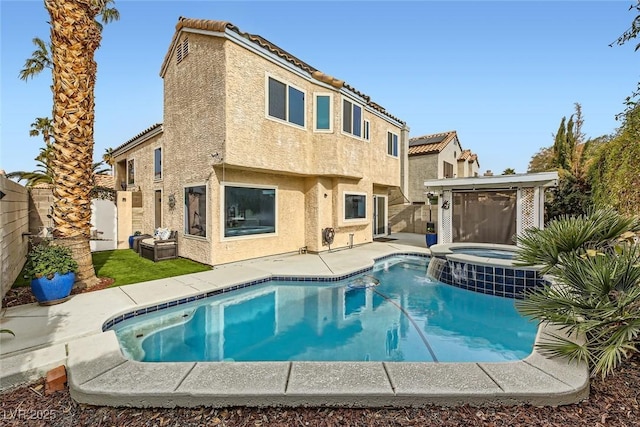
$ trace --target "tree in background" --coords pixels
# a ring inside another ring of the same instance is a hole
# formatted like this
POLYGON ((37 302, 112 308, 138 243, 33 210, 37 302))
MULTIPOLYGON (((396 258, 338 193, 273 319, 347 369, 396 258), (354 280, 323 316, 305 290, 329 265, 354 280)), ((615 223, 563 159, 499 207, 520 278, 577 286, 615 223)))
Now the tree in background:
POLYGON ((527 172, 531 173, 552 171, 555 170, 554 164, 553 147, 544 147, 539 150, 531 159, 528 166, 527 172))
POLYGON ((503 171, 502 175, 511 175, 516 174, 516 173, 515 169, 511 168, 507 168, 503 171))
POLYGON ((575 110, 567 122, 566 116, 562 118, 557 132, 554 136, 554 145, 545 151, 546 157, 543 164, 542 158, 537 161, 545 167, 550 166, 558 171, 559 177, 558 187, 550 190, 545 204, 547 219, 551 219, 564 215, 580 215, 585 213, 592 204, 591 197, 591 186, 587 177, 588 154, 591 140, 586 141, 582 128, 584 121, 581 104, 575 102, 574 106, 575 110))
POLYGON ((609 141, 601 145, 594 156, 594 160, 589 171, 589 178, 592 183, 594 202, 600 205, 611 205, 622 213, 630 215, 638 215, 638 209, 640 202, 640 105, 636 105, 633 109, 626 113, 623 124, 616 135, 609 141))
MULTIPOLYGON (((640 107, 638 100, 640 93, 640 82, 635 89, 625 100, 626 109, 615 117, 622 123, 616 134, 600 143, 593 151, 593 160, 589 169, 589 178, 592 184, 594 202, 600 205, 610 205, 616 208, 619 212, 631 215, 638 215, 638 207, 640 203, 640 107)), ((636 0, 636 4, 628 8, 637 12, 630 26, 617 40, 609 45, 622 45, 637 38, 640 31, 640 0, 636 0)), ((635 47, 636 51, 640 49, 640 42, 635 47)))

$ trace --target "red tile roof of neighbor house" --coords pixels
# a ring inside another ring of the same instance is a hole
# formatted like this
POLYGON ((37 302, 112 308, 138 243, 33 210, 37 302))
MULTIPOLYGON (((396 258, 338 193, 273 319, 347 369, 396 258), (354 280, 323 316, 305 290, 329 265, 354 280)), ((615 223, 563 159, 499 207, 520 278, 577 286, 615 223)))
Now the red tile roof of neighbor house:
POLYGON ((115 189, 115 181, 114 176, 105 174, 98 174, 94 175, 94 182, 96 186, 108 188, 113 189, 115 189))
POLYGON ((409 156, 415 155, 434 154, 440 153, 449 143, 457 137, 456 131, 448 131, 439 133, 420 136, 409 139, 409 150, 408 152, 409 156))
POLYGON ((323 73, 274 44, 260 36, 240 31, 238 27, 231 23, 226 21, 221 21, 180 17, 179 19, 169 48, 162 63, 160 75, 163 76, 168 62, 174 51, 174 46, 182 29, 185 28, 223 33, 229 30, 254 43, 262 48, 307 72, 315 79, 339 89, 344 88, 352 92, 356 95, 364 99, 369 107, 398 122, 405 124, 405 122, 390 114, 382 107, 378 104, 371 101, 369 96, 357 90, 343 81, 323 73))
POLYGON ((465 160, 471 163, 472 163, 477 160, 477 155, 473 153, 472 153, 470 149, 465 149, 467 150, 463 150, 458 158, 458 161, 465 161, 465 160))

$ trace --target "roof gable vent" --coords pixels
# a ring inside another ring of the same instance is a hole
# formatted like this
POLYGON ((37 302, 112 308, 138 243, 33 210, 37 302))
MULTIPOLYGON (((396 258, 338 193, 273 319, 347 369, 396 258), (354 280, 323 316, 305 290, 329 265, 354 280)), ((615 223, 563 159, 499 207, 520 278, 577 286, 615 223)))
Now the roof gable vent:
POLYGON ((182 42, 177 44, 176 49, 176 63, 178 64, 188 55, 189 51, 189 45, 188 38, 185 38, 182 42))

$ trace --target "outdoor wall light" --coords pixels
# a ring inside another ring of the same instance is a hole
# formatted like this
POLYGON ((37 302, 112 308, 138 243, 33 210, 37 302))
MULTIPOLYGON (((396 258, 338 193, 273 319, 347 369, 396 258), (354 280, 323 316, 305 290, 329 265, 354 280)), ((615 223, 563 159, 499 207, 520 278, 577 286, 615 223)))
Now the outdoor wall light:
POLYGON ((174 209, 176 204, 176 198, 174 194, 170 194, 168 197, 168 204, 170 209, 174 209))

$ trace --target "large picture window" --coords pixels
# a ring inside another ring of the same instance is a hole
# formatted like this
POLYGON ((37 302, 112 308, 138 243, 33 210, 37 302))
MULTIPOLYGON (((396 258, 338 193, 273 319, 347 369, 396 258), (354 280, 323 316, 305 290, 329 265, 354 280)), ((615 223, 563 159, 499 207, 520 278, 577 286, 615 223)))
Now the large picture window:
POLYGON ((154 151, 154 180, 158 180, 162 179, 162 149, 157 147, 154 151))
POLYGON ((365 219, 366 217, 366 195, 362 194, 350 194, 346 193, 344 199, 344 220, 365 219))
POLYGON ((186 187, 184 191, 185 215, 185 227, 184 234, 187 235, 202 237, 206 237, 206 221, 207 215, 206 213, 207 207, 206 186, 203 185, 199 186, 186 187))
POLYGON ((276 188, 257 188, 228 185, 224 187, 224 216, 225 220, 224 229, 224 237, 232 237, 263 234, 270 234, 276 232, 276 188))
POLYGON ((269 76, 268 81, 268 115, 275 118, 301 126, 305 126, 305 93, 293 87, 279 81, 269 76))
POLYGON ((343 99, 343 108, 342 112, 343 120, 343 125, 342 129, 344 132, 358 137, 362 137, 362 107, 358 105, 353 103, 346 99, 343 99))

